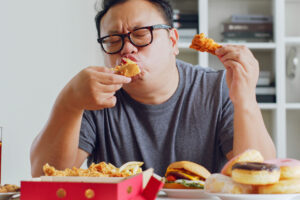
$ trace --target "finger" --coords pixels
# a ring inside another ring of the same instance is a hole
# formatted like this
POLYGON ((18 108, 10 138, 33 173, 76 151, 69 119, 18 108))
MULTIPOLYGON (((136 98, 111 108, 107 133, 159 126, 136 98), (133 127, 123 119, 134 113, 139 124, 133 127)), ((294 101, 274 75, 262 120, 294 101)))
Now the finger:
POLYGON ((112 73, 100 72, 97 73, 97 78, 99 83, 107 85, 118 84, 125 84, 130 83, 132 79, 131 78, 116 74, 112 73))
POLYGON ((215 52, 215 53, 218 57, 222 57, 226 54, 233 51, 241 51, 242 49, 246 49, 248 48, 242 45, 224 45, 220 48, 218 48, 215 52))
POLYGON ((228 67, 226 71, 226 78, 228 86, 229 88, 231 85, 233 73, 232 69, 229 67, 228 67))
POLYGON ((101 66, 90 66, 92 67, 88 67, 95 71, 99 72, 114 73, 114 70, 113 72, 112 68, 105 67, 101 66))
POLYGON ((226 60, 228 61, 224 62, 224 66, 225 66, 231 69, 233 73, 233 78, 237 78, 239 79, 246 76, 247 74, 247 73, 244 69, 241 64, 233 60, 226 60))
POLYGON ((112 93, 120 89, 123 85, 121 84, 113 84, 109 85, 103 84, 99 82, 98 81, 99 88, 100 86, 99 90, 104 93, 112 93))
POLYGON ((116 97, 115 96, 111 96, 111 97, 105 99, 101 101, 101 105, 99 106, 106 108, 111 108, 115 106, 117 101, 116 97))
POLYGON ((215 52, 216 56, 221 57, 228 53, 228 52, 233 50, 235 47, 235 45, 223 45, 222 47, 217 49, 215 52))
POLYGON ((235 52, 231 51, 232 52, 229 52, 222 57, 221 56, 220 60, 223 64, 224 62, 232 60, 237 62, 241 64, 241 65, 244 69, 247 73, 248 71, 248 70, 246 66, 248 66, 246 62, 243 60, 245 60, 247 59, 242 57, 244 56, 239 52, 235 52))

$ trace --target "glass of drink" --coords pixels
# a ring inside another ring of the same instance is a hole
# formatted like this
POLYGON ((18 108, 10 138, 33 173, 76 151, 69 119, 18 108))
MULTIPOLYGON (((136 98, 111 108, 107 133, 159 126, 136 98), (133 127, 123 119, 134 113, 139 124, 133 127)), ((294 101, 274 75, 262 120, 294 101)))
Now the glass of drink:
POLYGON ((1 167, 2 153, 2 128, 0 125, 0 185, 1 183, 1 167))

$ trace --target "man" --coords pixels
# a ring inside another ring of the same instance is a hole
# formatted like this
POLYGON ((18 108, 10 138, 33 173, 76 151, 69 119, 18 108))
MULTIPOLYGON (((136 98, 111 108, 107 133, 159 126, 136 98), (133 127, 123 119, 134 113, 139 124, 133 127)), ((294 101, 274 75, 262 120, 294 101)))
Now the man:
POLYGON ((109 162, 118 166, 128 161, 136 160, 145 162, 144 168, 154 167, 156 173, 162 175, 169 164, 177 160, 189 160, 202 164, 212 172, 218 172, 227 160, 249 148, 257 149, 267 158, 275 158, 275 148, 264 125, 260 110, 256 101, 255 90, 259 70, 258 63, 249 50, 245 47, 229 45, 216 50, 216 54, 227 69, 227 74, 223 71, 216 72, 198 67, 194 67, 181 61, 176 61, 176 56, 179 52, 178 47, 178 33, 172 26, 172 9, 166 0, 104 0, 104 9, 96 16, 96 23, 100 42, 105 53, 105 67, 89 67, 81 71, 66 85, 57 98, 48 122, 32 144, 31 155, 32 176, 38 176, 42 175, 42 167, 46 162, 60 169, 75 166, 79 168, 87 157, 88 163, 104 161, 109 162), (141 74, 131 79, 114 73, 107 67, 113 67, 119 64, 122 58, 129 58, 136 62, 141 67, 141 74))

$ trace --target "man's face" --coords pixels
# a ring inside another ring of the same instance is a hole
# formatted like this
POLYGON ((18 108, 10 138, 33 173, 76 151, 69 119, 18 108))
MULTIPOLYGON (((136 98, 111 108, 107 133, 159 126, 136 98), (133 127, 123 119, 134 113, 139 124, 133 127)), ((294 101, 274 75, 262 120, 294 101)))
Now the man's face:
MULTIPOLYGON (((106 67, 113 67, 119 64, 122 57, 127 57, 137 62, 140 67, 142 72, 139 80, 147 81, 151 80, 152 84, 158 79, 164 79, 171 67, 174 67, 175 57, 178 52, 177 43, 177 39, 178 39, 176 30, 157 29, 153 31, 153 40, 151 44, 145 47, 137 47, 130 43, 129 39, 125 37, 125 43, 123 49, 117 54, 104 54, 105 62, 106 67)), ((100 26, 101 33, 100 37, 107 36, 106 35, 127 33, 137 28, 159 24, 166 24, 162 14, 155 5, 145 0, 129 0, 127 2, 113 6, 104 16, 101 21, 101 28, 100 26)))

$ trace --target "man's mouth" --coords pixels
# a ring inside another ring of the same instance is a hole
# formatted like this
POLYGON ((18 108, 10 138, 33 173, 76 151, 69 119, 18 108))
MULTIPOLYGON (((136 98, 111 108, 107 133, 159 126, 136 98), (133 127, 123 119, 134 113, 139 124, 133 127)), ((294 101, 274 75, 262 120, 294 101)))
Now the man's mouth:
POLYGON ((116 73, 124 76, 133 78, 141 73, 141 70, 139 64, 137 62, 133 61, 137 59, 132 60, 129 58, 128 58, 129 56, 126 57, 122 57, 120 64, 115 67, 114 70, 116 73))

